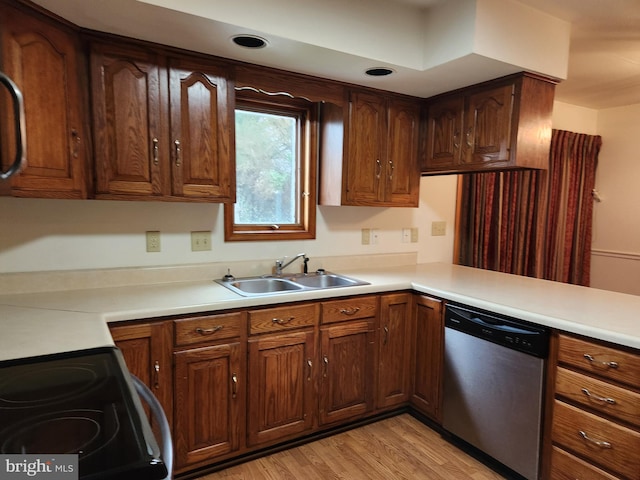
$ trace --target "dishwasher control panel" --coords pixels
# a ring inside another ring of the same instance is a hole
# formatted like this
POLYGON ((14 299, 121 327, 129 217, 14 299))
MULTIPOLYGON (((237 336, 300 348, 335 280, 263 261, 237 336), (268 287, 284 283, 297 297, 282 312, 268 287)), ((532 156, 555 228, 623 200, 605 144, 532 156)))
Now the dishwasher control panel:
POLYGON ((549 340, 549 332, 547 328, 534 325, 509 317, 488 312, 479 311, 462 306, 447 304, 445 312, 445 326, 522 352, 543 358, 547 357, 549 340))

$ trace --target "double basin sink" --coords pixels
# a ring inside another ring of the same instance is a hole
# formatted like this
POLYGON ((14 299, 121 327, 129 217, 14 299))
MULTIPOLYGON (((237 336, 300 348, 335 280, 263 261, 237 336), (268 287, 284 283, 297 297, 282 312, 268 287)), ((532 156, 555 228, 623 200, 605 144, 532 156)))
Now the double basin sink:
POLYGON ((238 294, 244 296, 262 296, 278 294, 299 292, 363 285, 368 285, 369 283, 346 276, 320 270, 316 272, 307 274, 301 274, 277 276, 265 276, 241 278, 237 279, 233 278, 228 278, 215 281, 238 294))

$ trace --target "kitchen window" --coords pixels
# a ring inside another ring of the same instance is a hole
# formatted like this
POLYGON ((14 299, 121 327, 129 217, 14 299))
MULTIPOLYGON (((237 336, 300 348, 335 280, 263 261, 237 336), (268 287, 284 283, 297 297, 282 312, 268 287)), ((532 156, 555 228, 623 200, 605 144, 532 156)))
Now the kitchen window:
POLYGON ((225 204, 225 241, 255 240, 315 239, 317 139, 316 106, 307 101, 278 95, 269 96, 251 91, 238 92, 235 114, 236 194, 236 204, 225 204))

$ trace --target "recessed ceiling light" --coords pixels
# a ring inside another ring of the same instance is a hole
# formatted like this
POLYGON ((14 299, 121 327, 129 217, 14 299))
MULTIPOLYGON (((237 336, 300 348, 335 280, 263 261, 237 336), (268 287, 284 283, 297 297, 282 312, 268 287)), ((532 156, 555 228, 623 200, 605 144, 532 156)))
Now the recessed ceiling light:
POLYGON ((386 76, 391 74, 395 71, 391 69, 386 67, 374 67, 376 68, 371 68, 365 71, 366 74, 370 76, 386 76))
POLYGON ((257 49, 264 48, 269 43, 265 39, 255 35, 241 34, 243 35, 237 35, 232 37, 232 41, 237 45, 243 47, 253 49, 257 49))

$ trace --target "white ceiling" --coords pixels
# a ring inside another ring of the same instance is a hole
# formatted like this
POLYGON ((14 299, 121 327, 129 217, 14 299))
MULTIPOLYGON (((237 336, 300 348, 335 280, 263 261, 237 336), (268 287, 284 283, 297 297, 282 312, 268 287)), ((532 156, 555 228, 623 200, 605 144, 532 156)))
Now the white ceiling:
MULTIPOLYGON (((413 51, 405 46, 416 44, 411 32, 420 31, 416 18, 423 13, 460 5, 474 5, 472 0, 261 0, 262 10, 247 8, 238 14, 239 5, 250 5, 252 1, 216 0, 214 9, 209 0, 34 0, 33 1, 81 26, 236 59, 415 95, 426 96, 529 68, 525 57, 535 57, 541 54, 521 55, 514 61, 492 58, 486 55, 470 55, 427 68, 416 68, 417 60, 424 61, 422 51, 438 50, 442 46, 420 45, 413 51), (233 46, 228 38, 237 33, 262 34, 270 40, 270 47, 257 51, 249 51, 233 46), (362 77, 362 70, 372 66, 392 66, 397 73, 384 79, 370 79, 362 77), (363 35, 354 35, 364 22, 368 28, 363 35), (237 11, 235 16, 221 13, 224 9, 237 11), (270 23, 271 30, 266 33, 259 27, 270 23), (297 8, 298 18, 290 15, 297 8), (396 23, 386 28, 385 21, 396 23)), ((640 103, 640 0, 476 0, 479 6, 504 1, 505 7, 516 2, 561 20, 561 27, 570 21, 571 29, 566 75, 553 75, 565 79, 556 89, 556 99, 562 102, 597 109, 640 103)), ((550 51, 545 42, 556 40, 548 31, 536 32, 536 41, 529 44, 530 51, 550 51)), ((522 18, 512 18, 514 25, 504 25, 506 31, 516 28, 519 38, 525 24, 522 18)), ((513 36, 502 40, 502 44, 510 44, 513 36)), ((431 28, 441 27, 432 23, 431 28)))

